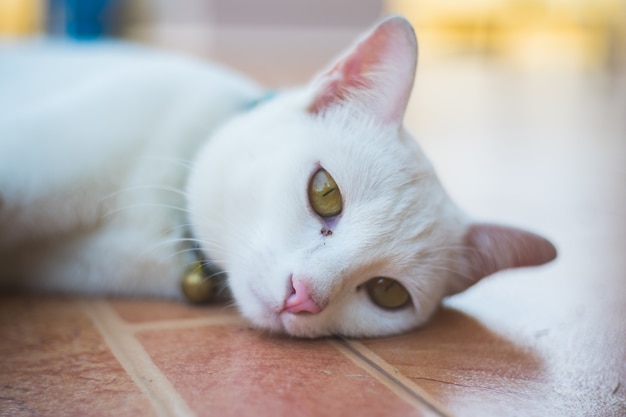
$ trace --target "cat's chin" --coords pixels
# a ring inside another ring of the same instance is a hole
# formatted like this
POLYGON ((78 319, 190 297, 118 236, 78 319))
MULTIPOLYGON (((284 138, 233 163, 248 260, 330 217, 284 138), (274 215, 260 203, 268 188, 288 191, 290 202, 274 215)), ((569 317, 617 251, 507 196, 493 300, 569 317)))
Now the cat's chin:
POLYGON ((390 336, 408 331, 418 326, 421 322, 417 323, 406 322, 402 325, 396 324, 374 328, 367 326, 334 326, 328 324, 328 319, 321 316, 307 313, 295 314, 284 312, 274 312, 263 315, 263 319, 247 317, 256 327, 271 334, 281 334, 298 338, 305 338, 312 339, 340 335, 345 337, 364 338, 372 338, 390 336))
POLYGON ((320 327, 319 323, 315 323, 313 315, 305 313, 301 314, 295 314, 284 312, 271 312, 263 315, 262 318, 256 317, 248 317, 255 326, 260 329, 272 334, 282 334, 294 337, 303 338, 317 338, 331 335, 331 332, 320 327))
POLYGON ((318 324, 312 315, 306 313, 300 314, 293 314, 286 312, 280 313, 280 318, 283 325, 284 333, 294 337, 305 338, 315 338, 329 336, 332 334, 329 330, 322 327, 318 324))

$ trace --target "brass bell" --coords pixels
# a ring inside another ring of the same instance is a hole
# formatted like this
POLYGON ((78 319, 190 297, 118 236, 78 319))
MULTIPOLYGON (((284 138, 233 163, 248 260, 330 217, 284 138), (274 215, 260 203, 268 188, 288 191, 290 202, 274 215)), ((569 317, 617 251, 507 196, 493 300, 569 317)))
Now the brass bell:
POLYGON ((209 301, 215 296, 215 287, 213 281, 204 275, 202 265, 200 262, 195 262, 188 270, 183 277, 181 284, 183 293, 189 302, 196 304, 201 304, 209 301))

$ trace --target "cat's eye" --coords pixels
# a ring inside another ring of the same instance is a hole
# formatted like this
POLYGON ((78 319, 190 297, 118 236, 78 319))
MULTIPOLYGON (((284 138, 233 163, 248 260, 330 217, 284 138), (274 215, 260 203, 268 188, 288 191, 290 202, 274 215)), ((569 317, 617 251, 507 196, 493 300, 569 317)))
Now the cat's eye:
POLYGON ((320 217, 325 218, 336 216, 341 213, 343 206, 342 197, 338 186, 332 176, 325 169, 319 169, 313 176, 310 181, 308 189, 308 195, 310 204, 312 208, 320 217))
POLYGON ((378 277, 370 280, 365 284, 368 294, 373 303, 380 307, 391 310, 405 307, 410 301, 410 296, 407 290, 398 282, 389 278, 378 277))

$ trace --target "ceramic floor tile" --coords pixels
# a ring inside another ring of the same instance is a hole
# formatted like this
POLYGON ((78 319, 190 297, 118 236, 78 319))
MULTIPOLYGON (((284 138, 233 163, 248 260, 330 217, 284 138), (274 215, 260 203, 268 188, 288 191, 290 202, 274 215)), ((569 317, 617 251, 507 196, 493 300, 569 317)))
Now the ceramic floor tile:
POLYGON ((122 319, 130 323, 140 323, 186 319, 199 319, 218 316, 231 317, 238 314, 234 307, 230 307, 226 304, 222 304, 205 306, 196 306, 188 304, 182 301, 172 301, 136 299, 115 299, 108 302, 122 319))
POLYGON ((480 415, 508 415, 522 409, 533 415, 533 404, 541 394, 541 384, 536 382, 540 377, 541 359, 531 352, 506 340, 491 332, 471 317, 452 309, 443 309, 429 325, 412 333, 386 339, 361 341, 361 343, 398 369, 402 373, 428 392, 438 401, 460 415, 468 415, 467 410, 480 411, 480 415))
POLYGON ((155 332, 142 332, 136 335, 150 356, 194 411, 199 415, 242 416, 335 416, 348 415, 371 416, 410 416, 433 415, 429 410, 419 410, 400 398, 361 368, 355 365, 325 340, 311 341, 264 336, 244 326, 208 326, 194 329, 177 329, 155 332))
POLYGON ((149 416, 155 415, 152 408, 110 352, 98 332, 76 302, 65 298, 48 298, 2 295, 0 299, 0 408, 1 416, 95 416, 118 415, 149 416))
MULTIPOLYGON (((458 416, 546 415, 553 416, 626 416, 626 406, 620 383, 626 376, 625 357, 614 339, 607 342, 607 350, 601 358, 594 357, 598 352, 586 351, 584 339, 579 343, 563 340, 546 341, 552 348, 563 352, 563 356, 558 358, 528 344, 519 344, 487 328, 478 321, 462 312, 448 308, 439 313, 430 325, 413 333, 386 339, 363 341, 363 345, 380 356, 458 416)), ((549 335, 538 331, 534 337, 541 339, 549 335)), ((588 329, 580 333, 589 334, 588 329)))

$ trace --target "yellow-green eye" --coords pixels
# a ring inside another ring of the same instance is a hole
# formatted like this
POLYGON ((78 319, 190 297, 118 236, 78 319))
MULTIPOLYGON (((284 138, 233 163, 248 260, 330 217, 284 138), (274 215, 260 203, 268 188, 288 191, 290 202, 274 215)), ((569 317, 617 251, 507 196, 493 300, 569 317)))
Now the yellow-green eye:
POLYGON ((325 169, 319 169, 313 176, 309 184, 308 193, 309 201, 312 208, 318 215, 324 218, 335 216, 341 213, 342 209, 342 197, 338 186, 330 174, 325 169))
POLYGON ((410 296, 407 290, 398 282, 392 279, 379 277, 380 278, 373 278, 366 283, 366 289, 371 300, 377 305, 386 309, 397 309, 406 306, 410 301, 410 296))

